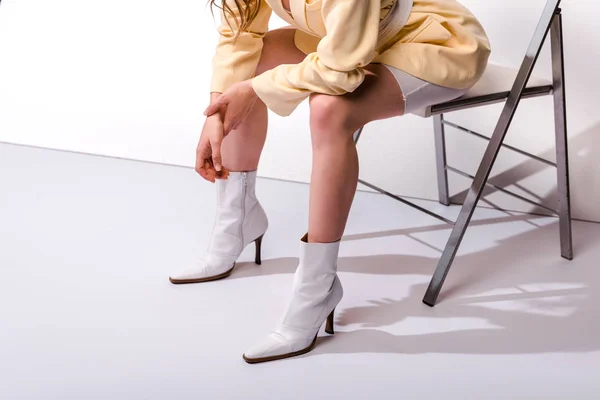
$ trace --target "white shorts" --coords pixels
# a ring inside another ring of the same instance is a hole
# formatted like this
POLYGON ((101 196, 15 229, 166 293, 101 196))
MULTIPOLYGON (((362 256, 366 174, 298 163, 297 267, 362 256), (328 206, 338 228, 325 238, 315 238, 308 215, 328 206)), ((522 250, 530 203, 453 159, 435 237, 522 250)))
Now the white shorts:
POLYGON ((402 91, 405 104, 405 114, 412 114, 424 116, 424 112, 427 107, 453 100, 465 94, 469 89, 455 89, 441 86, 422 80, 396 68, 388 65, 384 65, 395 77, 402 91))

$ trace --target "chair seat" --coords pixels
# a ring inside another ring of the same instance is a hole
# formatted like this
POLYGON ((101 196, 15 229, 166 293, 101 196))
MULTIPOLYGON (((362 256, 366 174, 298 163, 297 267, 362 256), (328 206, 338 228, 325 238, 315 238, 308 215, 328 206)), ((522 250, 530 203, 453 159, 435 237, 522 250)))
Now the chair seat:
MULTIPOLYGON (((477 107, 503 101, 507 98, 518 73, 517 69, 489 63, 481 79, 464 95, 457 99, 428 107, 421 112, 415 114, 425 117, 457 110, 477 107)), ((532 75, 524 92, 522 98, 527 98, 548 95, 552 93, 552 81, 547 79, 536 77, 532 75)))

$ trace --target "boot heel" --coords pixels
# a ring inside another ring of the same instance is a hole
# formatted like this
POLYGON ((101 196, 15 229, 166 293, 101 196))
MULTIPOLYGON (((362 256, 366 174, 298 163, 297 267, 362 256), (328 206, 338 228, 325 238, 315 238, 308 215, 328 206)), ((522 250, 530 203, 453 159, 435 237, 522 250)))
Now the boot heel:
POLYGON ((334 316, 335 308, 330 314, 327 319, 326 321, 325 332, 329 334, 334 334, 334 316))
POLYGON ((255 262, 257 265, 261 265, 261 254, 262 240, 264 235, 261 235, 260 237, 255 240, 255 246, 256 250, 255 255, 255 262))

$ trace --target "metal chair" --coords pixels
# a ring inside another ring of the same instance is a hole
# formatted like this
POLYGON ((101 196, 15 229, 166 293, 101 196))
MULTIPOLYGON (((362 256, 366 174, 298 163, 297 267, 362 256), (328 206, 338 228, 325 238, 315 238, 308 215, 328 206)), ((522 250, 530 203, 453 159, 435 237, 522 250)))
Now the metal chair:
MULTIPOLYGON (((482 193, 485 185, 489 185, 498 190, 553 212, 559 217, 561 256, 569 260, 573 260, 567 137, 563 46, 561 0, 548 0, 519 71, 493 64, 489 65, 482 79, 464 96, 458 99, 429 107, 420 114, 424 117, 433 116, 438 180, 439 202, 445 205, 450 205, 447 171, 451 171, 472 179, 473 183, 468 191, 457 220, 452 221, 386 191, 361 179, 360 183, 452 225, 453 229, 422 302, 430 306, 434 306, 482 193), (487 182, 501 146, 557 168, 558 174, 558 210, 554 210, 487 182), (521 100, 545 95, 553 95, 556 145, 556 164, 503 143, 504 139, 521 100), (488 145, 476 174, 472 176, 448 165, 446 160, 445 137, 445 125, 451 126, 465 132, 490 141, 488 145), (444 113, 483 106, 504 101, 506 102, 491 139, 445 120, 444 113), (530 77, 548 33, 550 31, 553 76, 551 81, 530 77)), ((362 128, 354 134, 355 144, 360 139, 362 128)))

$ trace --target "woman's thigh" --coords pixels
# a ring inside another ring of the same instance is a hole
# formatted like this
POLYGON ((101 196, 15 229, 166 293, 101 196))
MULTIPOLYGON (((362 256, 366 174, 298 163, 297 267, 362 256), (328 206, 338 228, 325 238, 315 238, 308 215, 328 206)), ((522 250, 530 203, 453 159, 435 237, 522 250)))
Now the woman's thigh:
POLYGON ((421 80, 397 69, 379 64, 371 64, 366 67, 365 81, 353 92, 339 97, 314 94, 311 98, 311 113, 315 111, 325 117, 335 112, 341 116, 336 122, 358 129, 372 121, 408 114, 423 115, 423 111, 430 105, 443 103, 457 98, 463 95, 467 90, 444 87, 421 80))
POLYGON ((369 122, 403 115, 405 110, 405 104, 402 90, 393 74, 384 65, 378 64, 371 64, 366 67, 366 74, 364 82, 353 92, 342 97, 351 103, 352 113, 358 120, 361 127, 369 122))
MULTIPOLYGON (((363 125, 374 120, 390 118, 404 114, 404 103, 402 92, 394 75, 385 67, 379 64, 372 64, 366 67, 366 75, 364 83, 353 92, 342 96, 326 96, 336 103, 344 103, 344 108, 351 108, 351 114, 363 125)), ((262 54, 257 68, 256 75, 282 64, 298 64, 307 56, 294 45, 295 28, 286 27, 267 32, 264 38, 262 54)))
POLYGON ((385 66, 378 64, 370 64, 365 69, 366 74, 364 81, 355 91, 339 96, 320 94, 313 94, 310 99, 311 121, 311 127, 313 131, 334 131, 352 132, 372 121, 390 118, 403 115, 405 106, 402 91, 395 77, 385 66))
MULTIPOLYGON (((327 114, 331 108, 337 109, 352 118, 352 125, 359 127, 372 121, 404 115, 405 105, 402 91, 396 78, 390 70, 381 64, 370 64, 365 68, 366 72, 365 80, 354 92, 341 96, 331 96, 319 94, 314 94, 311 98, 311 109, 313 103, 327 114), (320 107, 326 102, 327 107, 320 107)), ((264 37, 263 48, 256 75, 282 64, 298 64, 307 56, 294 45, 295 28, 287 27, 268 31, 264 37)))

